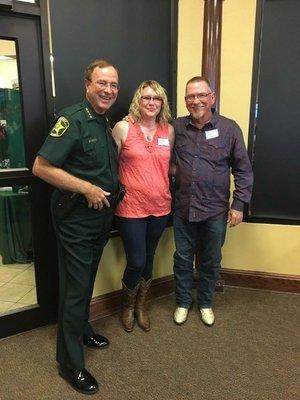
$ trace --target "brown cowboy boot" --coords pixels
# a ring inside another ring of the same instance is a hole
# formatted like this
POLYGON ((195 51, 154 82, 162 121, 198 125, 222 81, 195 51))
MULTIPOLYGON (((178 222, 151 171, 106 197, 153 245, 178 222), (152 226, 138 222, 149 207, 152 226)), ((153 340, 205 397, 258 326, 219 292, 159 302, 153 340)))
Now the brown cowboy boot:
POLYGON ((126 287, 126 286, 122 280, 123 292, 123 308, 121 318, 124 330, 127 332, 132 332, 134 325, 134 310, 136 299, 137 293, 139 288, 139 284, 133 289, 132 290, 126 287))
POLYGON ((149 331, 150 329, 150 322, 149 315, 146 308, 146 299, 149 289, 151 285, 152 279, 147 280, 146 282, 144 278, 141 278, 139 289, 136 301, 135 310, 136 315, 137 317, 138 325, 145 331, 149 331))

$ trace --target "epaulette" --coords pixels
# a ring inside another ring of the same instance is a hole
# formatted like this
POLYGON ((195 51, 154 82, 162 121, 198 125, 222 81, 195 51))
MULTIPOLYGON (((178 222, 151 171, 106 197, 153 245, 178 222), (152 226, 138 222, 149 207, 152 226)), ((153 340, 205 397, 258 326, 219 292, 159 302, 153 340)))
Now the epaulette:
POLYGON ((52 128, 50 132, 50 136, 58 138, 62 136, 68 129, 70 125, 70 121, 73 116, 84 107, 80 103, 65 108, 63 109, 57 114, 53 123, 52 128))
POLYGON ((83 109, 85 107, 80 103, 73 105, 65 108, 61 110, 57 116, 57 117, 61 116, 70 117, 72 116, 83 109))

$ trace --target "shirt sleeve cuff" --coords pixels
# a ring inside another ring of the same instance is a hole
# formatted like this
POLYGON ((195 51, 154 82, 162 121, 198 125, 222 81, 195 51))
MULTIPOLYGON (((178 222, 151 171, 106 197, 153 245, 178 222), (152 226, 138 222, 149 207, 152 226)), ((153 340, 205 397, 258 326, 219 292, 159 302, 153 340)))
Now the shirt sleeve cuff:
POLYGON ((244 203, 241 201, 237 199, 233 199, 233 201, 231 205, 231 209, 233 209, 239 211, 244 211, 244 203))

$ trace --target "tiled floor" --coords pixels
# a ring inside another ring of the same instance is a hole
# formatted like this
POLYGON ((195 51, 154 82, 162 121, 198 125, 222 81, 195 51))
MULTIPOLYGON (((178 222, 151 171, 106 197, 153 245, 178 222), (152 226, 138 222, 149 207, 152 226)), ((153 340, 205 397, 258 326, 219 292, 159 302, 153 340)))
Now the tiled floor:
POLYGON ((12 311, 30 305, 36 304, 37 300, 36 295, 35 282, 34 265, 33 263, 27 264, 10 264, 2 265, 0 257, 0 314, 12 311))

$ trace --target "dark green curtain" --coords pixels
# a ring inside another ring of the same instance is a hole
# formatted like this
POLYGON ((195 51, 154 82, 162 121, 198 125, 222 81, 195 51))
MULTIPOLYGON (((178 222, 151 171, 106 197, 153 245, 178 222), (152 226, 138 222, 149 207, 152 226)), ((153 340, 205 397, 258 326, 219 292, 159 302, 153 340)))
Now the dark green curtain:
POLYGON ((0 252, 3 264, 20 263, 28 263, 33 261, 32 246, 32 236, 30 210, 29 199, 28 193, 17 193, 10 191, 0 191, 0 252))

